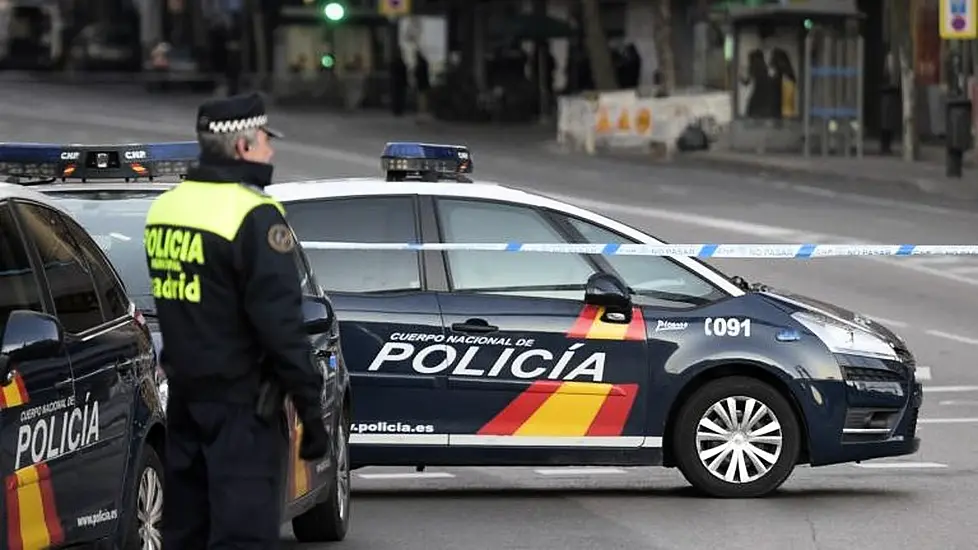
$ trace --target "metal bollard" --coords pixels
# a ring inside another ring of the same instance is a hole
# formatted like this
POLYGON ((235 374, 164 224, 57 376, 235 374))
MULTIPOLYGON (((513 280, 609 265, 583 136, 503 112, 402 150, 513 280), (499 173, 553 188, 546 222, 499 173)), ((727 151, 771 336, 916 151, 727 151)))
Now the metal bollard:
POLYGON ((947 99, 947 123, 946 148, 947 152, 946 167, 946 176, 951 177, 961 178, 963 170, 963 153, 971 148, 973 139, 972 135, 971 100, 967 97, 960 96, 947 99))

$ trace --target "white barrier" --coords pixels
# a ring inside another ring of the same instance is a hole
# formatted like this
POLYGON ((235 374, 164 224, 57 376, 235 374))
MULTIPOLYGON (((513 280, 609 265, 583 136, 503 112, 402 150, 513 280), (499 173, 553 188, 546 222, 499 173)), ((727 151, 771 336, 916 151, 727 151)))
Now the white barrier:
POLYGON ((978 255, 978 245, 925 245, 903 244, 880 245, 836 244, 657 244, 630 244, 608 243, 595 244, 561 243, 369 243, 336 241, 301 241, 303 248, 314 250, 362 250, 465 251, 503 252, 515 253, 536 252, 566 254, 583 254, 716 258, 735 258, 802 259, 838 257, 894 256, 900 257, 946 255, 978 255))
POLYGON ((593 154, 600 148, 648 147, 655 143, 665 147, 667 154, 675 153, 677 140, 688 126, 699 124, 713 142, 729 125, 732 119, 731 99, 728 92, 708 92, 683 94, 666 97, 639 97, 633 89, 589 95, 560 97, 558 101, 558 117, 557 142, 593 154))

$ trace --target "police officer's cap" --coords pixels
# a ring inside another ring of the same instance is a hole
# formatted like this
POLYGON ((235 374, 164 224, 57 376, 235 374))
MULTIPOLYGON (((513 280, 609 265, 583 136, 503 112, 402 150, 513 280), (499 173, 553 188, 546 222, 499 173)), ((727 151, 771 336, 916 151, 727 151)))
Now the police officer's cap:
POLYGON ((222 98, 212 99, 205 102, 199 107, 197 115, 197 133, 225 134, 250 129, 260 129, 266 132, 272 138, 282 138, 284 134, 267 126, 268 119, 262 97, 256 93, 251 93, 222 98))

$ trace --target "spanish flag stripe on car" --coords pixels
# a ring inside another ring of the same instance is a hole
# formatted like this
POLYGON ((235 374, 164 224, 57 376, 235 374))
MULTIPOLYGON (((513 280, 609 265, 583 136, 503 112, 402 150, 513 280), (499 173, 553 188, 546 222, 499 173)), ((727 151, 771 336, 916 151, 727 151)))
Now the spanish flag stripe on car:
POLYGON ((632 319, 628 324, 607 322, 600 320, 606 310, 603 306, 586 305, 567 334, 568 338, 585 339, 622 340, 645 340, 645 322, 640 308, 634 307, 632 311, 632 319))
POLYGON ((477 435, 578 437, 583 436, 616 436, 621 435, 638 391, 638 384, 615 384, 572 382, 538 381, 523 392, 481 429, 477 435))
POLYGON ((15 372, 12 381, 5 386, 0 387, 0 410, 24 405, 29 402, 29 396, 22 377, 19 373, 15 372))
POLYGON ((8 518, 8 543, 10 550, 34 550, 60 544, 65 540, 57 509, 51 479, 50 471, 47 464, 42 463, 24 468, 8 476, 6 484, 6 499, 8 518))

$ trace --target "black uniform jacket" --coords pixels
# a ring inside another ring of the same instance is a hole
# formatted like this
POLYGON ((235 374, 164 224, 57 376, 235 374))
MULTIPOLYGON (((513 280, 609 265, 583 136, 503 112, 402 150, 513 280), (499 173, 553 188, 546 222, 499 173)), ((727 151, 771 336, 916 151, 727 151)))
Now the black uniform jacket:
POLYGON ((164 342, 164 367, 175 396, 180 392, 194 399, 254 403, 257 397, 263 360, 274 367, 276 377, 293 399, 300 414, 318 414, 322 378, 313 365, 310 344, 303 328, 300 280, 296 260, 294 234, 285 220, 283 206, 259 189, 270 183, 272 166, 241 161, 203 162, 180 185, 156 198, 147 215, 145 234, 146 250, 160 329, 164 342))

